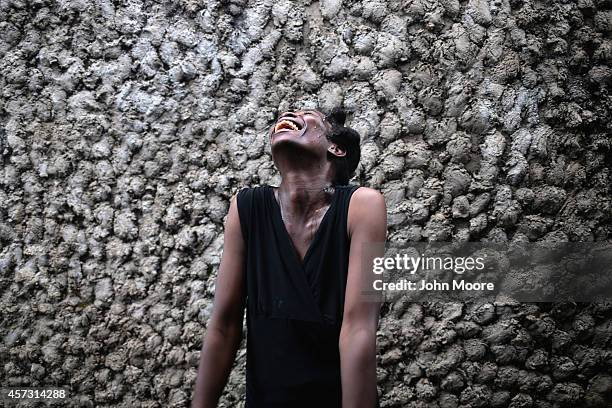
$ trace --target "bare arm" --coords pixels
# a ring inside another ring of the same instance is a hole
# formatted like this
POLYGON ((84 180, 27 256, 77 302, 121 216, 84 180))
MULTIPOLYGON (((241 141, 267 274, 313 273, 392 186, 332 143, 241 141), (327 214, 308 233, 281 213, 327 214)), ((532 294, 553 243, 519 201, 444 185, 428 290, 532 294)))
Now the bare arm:
POLYGON ((364 244, 383 243, 386 238, 386 209, 383 196, 377 191, 367 188, 360 188, 353 194, 349 208, 348 222, 351 239, 348 274, 343 319, 339 343, 341 363, 342 405, 346 408, 375 408, 377 392, 376 383, 376 331, 380 306, 380 302, 369 300, 365 302, 361 291, 372 287, 372 273, 363 273, 364 268, 371 268, 373 256, 383 256, 384 250, 382 245, 370 255, 363 252, 364 244))
POLYGON ((244 306, 243 297, 244 289, 243 274, 245 247, 242 235, 235 195, 231 201, 228 216, 225 223, 224 242, 224 247, 215 287, 215 292, 212 315, 208 323, 201 353, 193 400, 191 408, 211 408, 216 407, 222 391, 227 381, 242 335, 242 328, 244 306))

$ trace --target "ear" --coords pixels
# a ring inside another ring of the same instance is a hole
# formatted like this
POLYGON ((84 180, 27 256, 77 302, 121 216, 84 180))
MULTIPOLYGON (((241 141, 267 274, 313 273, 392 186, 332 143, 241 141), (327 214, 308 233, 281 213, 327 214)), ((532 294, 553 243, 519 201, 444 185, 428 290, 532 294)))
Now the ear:
POLYGON ((337 157, 342 157, 346 156, 346 150, 343 148, 334 143, 331 143, 327 150, 332 154, 337 157))

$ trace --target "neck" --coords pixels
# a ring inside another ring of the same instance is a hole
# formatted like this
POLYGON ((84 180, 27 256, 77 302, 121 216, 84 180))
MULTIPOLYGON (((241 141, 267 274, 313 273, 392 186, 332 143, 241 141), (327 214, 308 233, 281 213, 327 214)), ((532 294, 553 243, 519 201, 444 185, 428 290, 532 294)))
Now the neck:
POLYGON ((330 197, 333 193, 333 184, 329 175, 323 174, 310 174, 303 172, 288 172, 282 175, 282 180, 277 191, 277 197, 284 211, 293 217, 306 218, 323 207, 329 204, 330 197))

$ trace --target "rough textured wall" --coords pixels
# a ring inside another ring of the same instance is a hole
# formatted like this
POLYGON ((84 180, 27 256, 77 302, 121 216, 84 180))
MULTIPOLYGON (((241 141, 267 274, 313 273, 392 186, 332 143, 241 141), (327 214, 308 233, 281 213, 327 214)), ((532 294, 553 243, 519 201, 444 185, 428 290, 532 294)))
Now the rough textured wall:
MULTIPOLYGON (((146 2, 15 0, 0 2, 0 276, 1 280, 0 385, 60 384, 69 387, 75 406, 182 407, 191 394, 222 246, 222 225, 230 196, 243 186, 279 181, 269 158, 264 132, 279 111, 294 107, 348 108, 350 124, 363 135, 363 158, 355 181, 382 190, 387 198, 391 240, 610 240, 611 230, 611 166, 612 1, 604 0, 553 1, 489 0, 322 1, 314 3, 264 0, 146 2)), ((612 398, 612 305, 470 305, 404 304, 385 305, 379 333, 379 385, 383 407, 500 407, 605 406, 612 398)), ((238 406, 244 391, 244 349, 223 398, 224 406, 238 406)))

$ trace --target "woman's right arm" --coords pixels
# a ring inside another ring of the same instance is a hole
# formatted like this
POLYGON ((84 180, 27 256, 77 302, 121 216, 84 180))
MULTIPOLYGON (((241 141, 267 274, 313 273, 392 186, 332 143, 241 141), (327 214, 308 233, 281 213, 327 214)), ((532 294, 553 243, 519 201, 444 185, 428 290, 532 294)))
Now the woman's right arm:
POLYGON ((212 315, 207 325, 201 353, 199 366, 191 408, 216 408, 220 396, 226 383, 242 337, 244 304, 244 294, 245 288, 243 274, 245 259, 245 245, 241 230, 235 195, 230 202, 229 213, 225 222, 224 247, 215 287, 215 292, 212 315))

